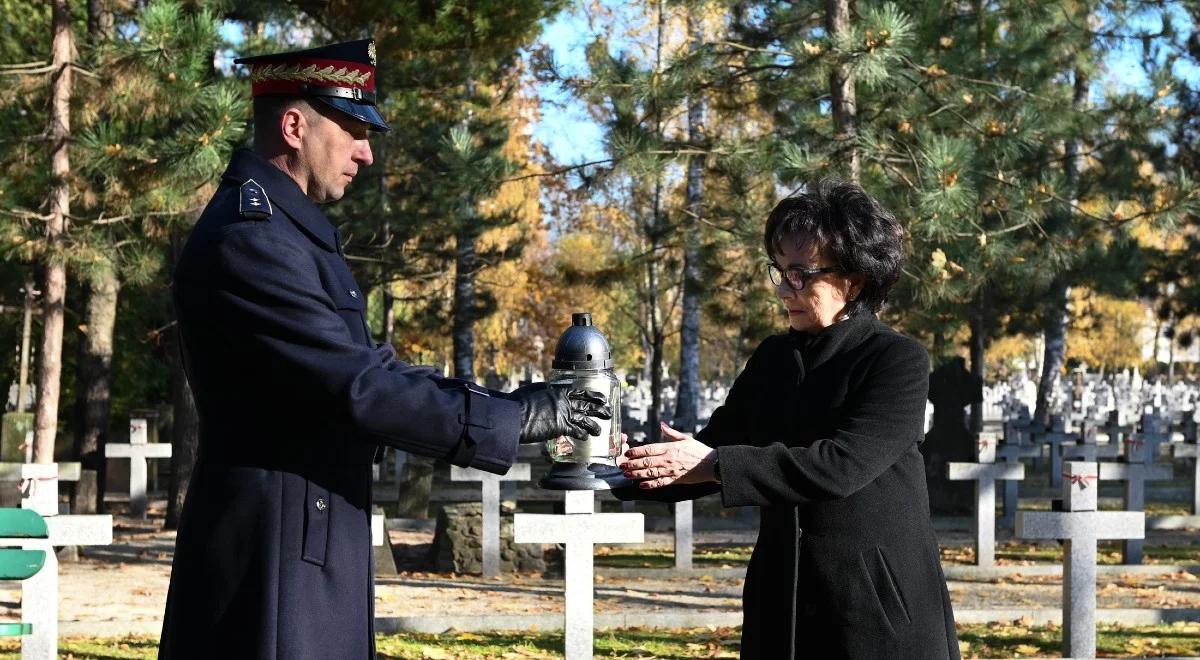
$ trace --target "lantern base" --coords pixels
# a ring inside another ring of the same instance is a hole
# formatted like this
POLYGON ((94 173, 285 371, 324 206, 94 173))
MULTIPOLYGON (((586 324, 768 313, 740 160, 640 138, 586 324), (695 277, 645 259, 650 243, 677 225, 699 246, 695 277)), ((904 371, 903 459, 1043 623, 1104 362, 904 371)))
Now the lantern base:
POLYGON ((557 462, 552 465, 550 473, 538 482, 541 488, 549 490, 607 490, 632 486, 635 482, 626 478, 620 468, 602 463, 583 464, 570 462, 557 462))

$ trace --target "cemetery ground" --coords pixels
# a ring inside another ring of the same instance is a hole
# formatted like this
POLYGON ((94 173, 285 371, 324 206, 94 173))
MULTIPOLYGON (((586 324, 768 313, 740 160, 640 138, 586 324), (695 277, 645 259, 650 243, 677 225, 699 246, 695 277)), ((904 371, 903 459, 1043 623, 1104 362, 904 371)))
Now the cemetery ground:
MULTIPOLYGON (((647 515, 646 544, 597 546, 595 556, 596 655, 600 657, 738 657, 741 579, 756 535, 752 517, 702 504, 697 506, 693 570, 674 571, 670 514, 665 505, 638 505, 647 515)), ((561 568, 554 568, 555 550, 549 549, 547 574, 520 573, 491 578, 432 571, 433 520, 412 520, 388 525, 397 573, 377 577, 376 610, 380 658, 560 658, 564 635, 559 629, 563 604, 561 568), (498 632, 497 621, 521 632, 498 632)), ((61 563, 60 658, 153 658, 169 579, 174 535, 161 529, 164 501, 152 501, 148 520, 127 517, 124 503, 114 503, 114 538, 111 546, 80 548, 80 561, 61 563)), ((949 589, 959 621, 958 633, 965 658, 1058 657, 1061 645, 1062 628, 1046 614, 1060 608, 1061 578, 1054 570, 1063 560, 1059 543, 1017 541, 1002 524, 997 531, 996 569, 984 571, 972 566, 972 541, 968 519, 938 518, 937 523, 949 589)), ((1100 544, 1097 606, 1108 611, 1176 611, 1181 620, 1142 622, 1135 616, 1122 623, 1099 623, 1099 657, 1200 657, 1200 533, 1194 530, 1149 530, 1144 566, 1120 566, 1119 541, 1100 544)), ((0 583, 0 619, 19 617, 20 588, 14 583, 0 583)), ((1174 514, 1187 504, 1153 502, 1149 513, 1174 514)), ((1116 488, 1102 488, 1101 508, 1118 508, 1116 488)), ((17 641, 0 642, 0 658, 19 657, 17 641)), ((1022 509, 1046 508, 1044 498, 1023 499, 1022 509)), ((604 510, 619 510, 619 503, 607 501, 604 510)), ((538 510, 539 504, 523 505, 521 510, 538 510)), ((1160 484, 1169 493, 1174 483, 1160 484)))

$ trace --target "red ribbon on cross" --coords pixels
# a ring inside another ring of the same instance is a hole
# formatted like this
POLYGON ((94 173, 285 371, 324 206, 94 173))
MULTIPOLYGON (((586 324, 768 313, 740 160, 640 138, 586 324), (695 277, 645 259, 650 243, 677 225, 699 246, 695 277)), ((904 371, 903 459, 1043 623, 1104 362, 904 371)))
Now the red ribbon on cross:
POLYGON ((1125 439, 1124 442, 1127 445, 1131 445, 1135 448, 1139 448, 1146 443, 1143 439, 1139 438, 1130 437, 1125 439))
POLYGON ((1065 473, 1061 476, 1069 478, 1072 485, 1079 485, 1081 489, 1087 489, 1089 481, 1094 481, 1098 479, 1098 475, 1092 474, 1069 474, 1065 473))

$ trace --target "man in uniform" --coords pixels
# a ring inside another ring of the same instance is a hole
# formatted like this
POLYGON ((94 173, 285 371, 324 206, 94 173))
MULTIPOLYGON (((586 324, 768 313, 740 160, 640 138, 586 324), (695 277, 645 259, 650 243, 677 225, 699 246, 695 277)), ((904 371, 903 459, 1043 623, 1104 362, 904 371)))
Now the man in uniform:
POLYGON ((612 415, 602 395, 536 383, 509 393, 490 391, 396 359, 392 347, 371 343, 365 322, 365 299, 342 254, 338 232, 317 205, 339 200, 359 169, 373 163, 368 131, 389 130, 375 106, 375 50, 371 40, 237 60, 249 66, 254 98, 254 149, 235 152, 218 189, 191 234, 175 273, 174 292, 185 361, 200 417, 199 452, 180 522, 160 649, 161 658, 373 659, 373 553, 370 528, 371 461, 381 444, 501 474, 513 463, 518 443, 600 433, 595 419, 612 415))

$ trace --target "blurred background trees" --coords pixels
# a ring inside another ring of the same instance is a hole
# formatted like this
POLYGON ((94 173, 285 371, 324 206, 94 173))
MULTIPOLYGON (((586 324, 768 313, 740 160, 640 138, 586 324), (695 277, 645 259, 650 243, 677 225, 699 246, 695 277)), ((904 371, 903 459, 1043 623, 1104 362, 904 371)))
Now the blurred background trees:
POLYGON ((1079 363, 1106 374, 1132 368, 1169 377, 1192 372, 1200 297, 1195 171, 1200 162, 1200 48, 1194 3, 1061 0, 1034 3, 979 0, 821 1, 647 0, 635 3, 553 0, 350 3, 262 0, 244 3, 104 0, 64 4, 60 18, 75 46, 54 59, 52 8, 26 0, 0 0, 7 27, 0 39, 0 349, 0 382, 27 386, 23 410, 50 399, 34 377, 48 362, 46 331, 61 306, 61 394, 43 433, 59 455, 81 457, 90 472, 76 492, 76 506, 87 511, 101 501, 103 445, 112 426, 134 408, 158 408, 178 420, 177 472, 186 484, 190 398, 175 351, 169 293, 173 256, 214 188, 232 149, 248 144, 249 88, 234 57, 370 36, 378 41, 382 111, 395 130, 373 138, 375 162, 328 214, 339 227, 351 265, 368 296, 374 338, 393 344, 402 358, 503 388, 545 373, 555 340, 574 311, 589 310, 611 339, 619 369, 651 384, 653 415, 692 425, 704 382, 730 382, 758 342, 787 323, 763 269, 762 226, 774 201, 826 175, 857 179, 903 219, 911 256, 885 319, 924 341, 937 363, 959 354, 986 380, 1025 373, 1045 390, 1079 363), (53 132, 53 83, 70 71, 68 132, 53 132), (63 273, 62 303, 48 302, 47 266, 63 273), (32 357, 22 382, 21 350, 27 298, 32 357), (58 176, 51 165, 54 144, 64 145, 70 169, 58 176), (60 233, 47 231, 61 198, 69 201, 60 233), (665 408, 660 393, 668 381, 676 387, 675 408, 665 408))

